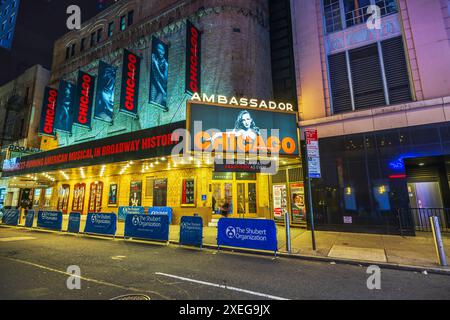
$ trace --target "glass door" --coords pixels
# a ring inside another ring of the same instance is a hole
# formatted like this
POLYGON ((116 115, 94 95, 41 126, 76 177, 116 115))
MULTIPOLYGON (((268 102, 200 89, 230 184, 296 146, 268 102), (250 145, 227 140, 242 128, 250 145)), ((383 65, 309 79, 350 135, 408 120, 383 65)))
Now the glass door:
POLYGON ((241 218, 248 217, 257 217, 257 188, 255 182, 237 182, 237 213, 241 218))
POLYGON ((212 190, 212 209, 215 214, 228 215, 233 214, 233 183, 229 182, 216 182, 211 185, 212 190))

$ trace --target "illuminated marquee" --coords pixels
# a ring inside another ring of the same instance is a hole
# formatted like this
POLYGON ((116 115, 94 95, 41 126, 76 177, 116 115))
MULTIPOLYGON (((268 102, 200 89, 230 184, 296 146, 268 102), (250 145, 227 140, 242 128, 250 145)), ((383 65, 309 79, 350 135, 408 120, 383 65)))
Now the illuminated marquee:
POLYGON ((44 99, 42 109, 40 127, 39 134, 44 135, 50 136, 54 136, 54 129, 56 110, 56 103, 58 95, 58 91, 51 88, 47 87, 45 88, 44 99))
POLYGON ((236 106, 244 108, 251 108, 271 110, 285 111, 290 112, 294 112, 294 106, 290 103, 279 103, 272 101, 268 101, 249 98, 241 98, 231 97, 231 98, 221 95, 211 95, 195 93, 190 100, 194 102, 199 102, 225 105, 236 106))
POLYGON ((190 150, 200 152, 210 152, 245 153, 262 155, 277 154, 283 155, 298 156, 299 152, 297 117, 297 113, 225 106, 190 102, 188 106, 188 129, 190 133, 191 141, 190 150))

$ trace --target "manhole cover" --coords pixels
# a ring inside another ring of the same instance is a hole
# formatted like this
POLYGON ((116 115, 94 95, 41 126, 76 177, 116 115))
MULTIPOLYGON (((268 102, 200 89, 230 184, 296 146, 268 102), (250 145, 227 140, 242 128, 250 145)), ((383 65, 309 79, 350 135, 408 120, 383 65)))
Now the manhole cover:
POLYGON ((112 300, 151 300, 151 298, 149 296, 141 294, 128 294, 130 295, 125 295, 121 296, 111 299, 112 300))

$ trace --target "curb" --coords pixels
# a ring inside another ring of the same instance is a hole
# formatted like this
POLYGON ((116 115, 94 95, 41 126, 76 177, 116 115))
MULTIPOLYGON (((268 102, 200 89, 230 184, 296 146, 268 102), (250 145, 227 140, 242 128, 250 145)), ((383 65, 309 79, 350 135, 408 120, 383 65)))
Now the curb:
MULTIPOLYGON (((450 276, 450 268, 428 267, 380 262, 327 257, 295 254, 289 254, 285 252, 278 252, 274 253, 266 251, 261 251, 249 249, 226 247, 220 247, 220 250, 217 245, 203 244, 202 248, 222 252, 248 254, 256 256, 277 257, 300 260, 319 262, 342 264, 357 266, 370 266, 375 265, 381 268, 395 270, 415 272, 426 272, 430 274, 437 274, 450 276)), ((113 240, 126 241, 131 243, 148 244, 172 245, 181 246, 179 242, 175 240, 169 240, 167 243, 154 241, 138 240, 126 239, 122 236, 117 236, 113 237, 80 233, 76 234, 69 233, 62 231, 58 231, 34 228, 27 228, 23 226, 17 226, 0 225, 0 228, 15 229, 62 235, 72 235, 95 239, 113 240)), ((185 246, 187 248, 200 249, 198 248, 185 246)))

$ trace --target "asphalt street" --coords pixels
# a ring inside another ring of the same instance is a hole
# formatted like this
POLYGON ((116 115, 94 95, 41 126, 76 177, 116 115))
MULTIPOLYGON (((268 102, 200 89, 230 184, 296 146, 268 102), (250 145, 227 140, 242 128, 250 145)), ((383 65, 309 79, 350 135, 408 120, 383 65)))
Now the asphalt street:
POLYGON ((450 299, 450 276, 388 269, 381 269, 381 290, 368 290, 367 285, 367 267, 300 260, 211 250, 198 250, 169 245, 151 244, 101 238, 0 227, 0 300, 21 299, 29 300, 52 299, 72 300, 91 299, 107 300, 126 294, 146 294, 153 300, 250 300, 279 299, 309 300, 316 299, 450 299), (80 277, 81 289, 68 290, 68 266, 78 266, 81 272, 80 277))

